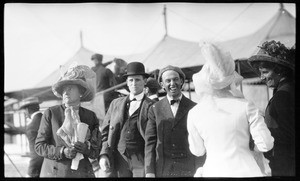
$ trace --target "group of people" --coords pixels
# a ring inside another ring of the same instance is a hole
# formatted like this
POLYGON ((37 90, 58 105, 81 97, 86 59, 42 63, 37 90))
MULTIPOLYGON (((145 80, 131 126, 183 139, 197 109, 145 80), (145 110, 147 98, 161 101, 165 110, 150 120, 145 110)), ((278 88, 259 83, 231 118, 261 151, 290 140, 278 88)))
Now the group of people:
POLYGON ((247 59, 255 72, 260 73, 261 78, 269 87, 274 88, 273 98, 269 101, 264 116, 252 102, 244 98, 243 94, 237 87, 243 79, 235 70, 235 65, 230 53, 215 44, 205 43, 200 45, 203 56, 207 61, 200 71, 192 76, 196 93, 200 100, 196 103, 186 97, 181 90, 185 80, 185 73, 178 67, 170 65, 159 70, 158 80, 151 78, 145 71, 144 65, 139 62, 132 62, 127 65, 126 72, 123 76, 127 84, 129 95, 113 99, 109 105, 103 122, 101 126, 94 112, 80 106, 80 102, 93 100, 95 92, 91 85, 90 79, 96 76, 95 70, 83 65, 71 67, 52 87, 53 93, 62 99, 62 104, 48 108, 41 117, 39 129, 33 147, 35 153, 44 159, 39 177, 95 177, 95 173, 99 168, 110 177, 250 177, 273 176, 295 176, 295 131, 294 108, 294 82, 293 75, 294 69, 295 47, 288 48, 279 42, 271 41, 263 44, 257 54, 247 59), (167 95, 158 99, 157 92, 162 87, 167 95), (81 123, 87 124, 88 130, 80 128, 81 123), (81 134, 85 135, 83 140, 78 139, 81 134), (156 87, 152 91, 149 87, 156 87))

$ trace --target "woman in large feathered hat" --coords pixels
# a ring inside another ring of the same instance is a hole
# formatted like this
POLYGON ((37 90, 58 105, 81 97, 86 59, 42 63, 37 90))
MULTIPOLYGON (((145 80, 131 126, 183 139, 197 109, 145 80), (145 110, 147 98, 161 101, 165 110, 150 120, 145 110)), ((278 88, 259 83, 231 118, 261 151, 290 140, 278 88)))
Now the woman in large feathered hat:
POLYGON ((295 44, 293 47, 289 48, 280 42, 272 40, 264 42, 259 48, 260 48, 257 54, 249 58, 248 62, 253 67, 254 71, 259 73, 261 79, 268 87, 273 88, 273 95, 269 102, 265 111, 265 120, 275 140, 274 147, 271 151, 266 153, 265 155, 270 161, 270 165, 272 172, 272 176, 295 176, 295 111, 294 113, 295 105, 295 86, 294 82, 295 60, 295 44))
POLYGON ((53 106, 45 110, 38 133, 35 144, 35 150, 40 156, 44 157, 44 160, 40 176, 43 177, 95 177, 94 172, 95 168, 93 165, 97 167, 97 160, 101 147, 101 134, 99 130, 99 122, 94 112, 91 111, 80 106, 80 102, 91 101, 95 94, 95 74, 89 67, 82 65, 72 65, 61 77, 58 82, 52 86, 53 93, 58 97, 62 98, 62 105, 53 106))
POLYGON ((205 43, 200 46, 202 53, 206 61, 200 72, 193 75, 193 82, 195 86, 195 90, 200 99, 197 105, 190 110, 188 114, 187 125, 189 135, 188 138, 191 152, 197 156, 203 156, 206 152, 206 159, 204 165, 197 170, 195 177, 260 177, 266 175, 268 166, 261 158, 260 167, 254 155, 256 153, 263 156, 261 152, 266 152, 272 148, 274 140, 264 121, 263 116, 259 114, 259 110, 255 105, 244 98, 242 93, 235 87, 240 84, 243 78, 235 70, 235 65, 230 53, 215 44, 205 43), (254 140, 256 152, 251 151, 249 146, 250 136, 254 140))

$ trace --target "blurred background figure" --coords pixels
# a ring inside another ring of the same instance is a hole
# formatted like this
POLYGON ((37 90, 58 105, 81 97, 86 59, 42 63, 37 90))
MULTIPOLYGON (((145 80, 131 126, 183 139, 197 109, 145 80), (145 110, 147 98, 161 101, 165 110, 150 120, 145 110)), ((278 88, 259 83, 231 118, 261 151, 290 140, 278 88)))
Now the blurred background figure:
POLYGON ((24 110, 25 111, 25 115, 28 119, 29 121, 26 126, 26 135, 28 139, 29 143, 30 156, 30 160, 28 168, 27 175, 29 177, 38 178, 40 174, 41 169, 44 158, 40 156, 35 152, 34 148, 35 142, 40 124, 42 116, 42 112, 41 114, 40 109, 39 103, 40 104, 38 97, 28 97, 20 102, 20 110, 24 110))
MULTIPOLYGON (((104 91, 109 88, 114 86, 117 84, 116 81, 115 77, 112 71, 108 68, 105 67, 109 64, 105 64, 105 66, 102 62, 103 58, 103 55, 96 53, 91 56, 91 60, 94 62, 95 66, 91 68, 96 74, 96 91, 99 92, 104 91)), ((109 106, 109 105, 114 98, 116 98, 116 93, 113 91, 108 91, 110 92, 105 92, 103 96, 104 96, 105 112, 106 112, 109 106)))
POLYGON ((153 100, 153 101, 157 102, 159 101, 158 96, 158 92, 161 88, 161 87, 156 79, 155 79, 151 77, 150 76, 147 80, 145 87, 145 92, 146 96, 153 100))
POLYGON ((108 65, 109 67, 107 68, 110 68, 113 73, 115 77, 116 83, 118 84, 122 83, 126 81, 126 79, 123 75, 127 74, 126 73, 127 62, 125 60, 118 58, 114 58, 114 59, 110 65, 108 65))
POLYGON ((269 101, 265 111, 265 120, 275 140, 274 147, 271 151, 264 154, 270 161, 270 165, 272 172, 272 176, 295 176, 295 102, 295 84, 294 80, 295 62, 295 46, 291 48, 287 48, 284 44, 273 40, 271 41, 267 41, 263 43, 257 55, 250 57, 248 61, 255 71, 260 74, 261 79, 268 87, 273 88, 273 96, 269 101))

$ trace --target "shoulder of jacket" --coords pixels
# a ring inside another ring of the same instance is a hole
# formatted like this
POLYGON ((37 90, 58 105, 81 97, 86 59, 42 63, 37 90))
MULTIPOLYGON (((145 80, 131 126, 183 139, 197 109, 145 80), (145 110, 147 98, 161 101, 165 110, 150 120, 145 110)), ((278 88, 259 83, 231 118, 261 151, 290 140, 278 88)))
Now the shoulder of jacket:
POLYGON ((53 111, 61 109, 61 105, 54 105, 56 106, 52 106, 45 110, 47 110, 53 111))

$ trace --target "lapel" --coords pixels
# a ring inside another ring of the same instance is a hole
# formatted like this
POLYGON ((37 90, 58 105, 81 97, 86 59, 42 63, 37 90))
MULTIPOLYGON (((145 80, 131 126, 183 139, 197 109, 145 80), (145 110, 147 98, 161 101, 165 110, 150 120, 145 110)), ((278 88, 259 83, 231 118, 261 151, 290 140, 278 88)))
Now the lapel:
POLYGON ((174 128, 185 114, 186 116, 186 113, 189 111, 190 107, 188 100, 183 94, 182 97, 182 98, 179 104, 179 105, 175 118, 173 126, 174 128))
POLYGON ((63 103, 60 107, 59 112, 61 113, 57 114, 59 117, 57 119, 59 127, 61 127, 64 121, 65 117, 65 108, 66 108, 63 103))
POLYGON ((174 118, 174 116, 171 109, 170 104, 167 98, 167 97, 164 98, 160 101, 162 101, 161 105, 162 105, 160 109, 163 114, 166 118, 174 118))
MULTIPOLYGON (((129 100, 129 95, 128 95, 125 97, 121 100, 120 100, 119 104, 117 101, 116 109, 114 109, 115 111, 115 113, 119 113, 118 115, 119 119, 116 120, 119 121, 120 121, 121 130, 123 126, 125 121, 124 116, 125 111, 127 111, 129 110, 126 110, 126 106, 128 105, 126 105, 128 98, 129 100)), ((112 114, 114 114, 113 112, 112 114)))

